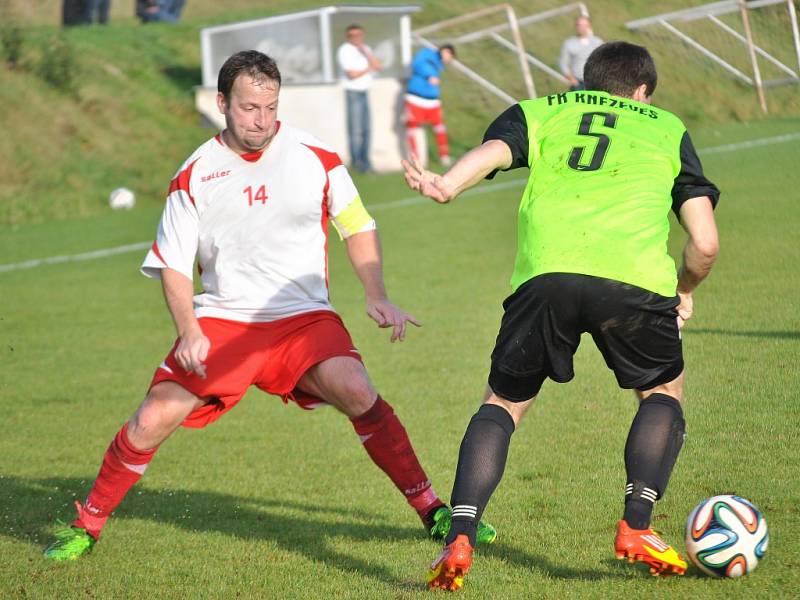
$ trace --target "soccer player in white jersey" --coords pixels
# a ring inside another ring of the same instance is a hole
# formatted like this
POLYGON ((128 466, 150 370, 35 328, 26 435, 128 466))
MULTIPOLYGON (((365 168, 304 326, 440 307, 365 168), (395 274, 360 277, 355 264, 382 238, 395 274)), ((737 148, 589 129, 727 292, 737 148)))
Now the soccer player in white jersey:
MULTIPOLYGON (((172 181, 157 237, 141 268, 144 275, 161 279, 167 305, 178 331, 177 341, 153 377, 148 394, 130 420, 121 428, 106 452, 98 477, 83 504, 76 503, 78 517, 59 533, 44 555, 55 560, 74 559, 92 550, 108 517, 144 472, 158 447, 180 426, 204 427, 232 408, 252 385, 309 409, 322 404, 330 404, 349 417, 368 454, 400 490, 433 537, 444 537, 450 525, 450 512, 434 492, 403 427, 390 405, 377 394, 345 327, 329 302, 327 263, 327 223, 330 218, 346 244, 349 259, 365 290, 367 314, 381 327, 392 328, 391 341, 404 339, 407 322, 419 326, 416 319, 390 302, 384 289, 380 246, 374 220, 369 216, 347 171, 336 154, 311 135, 276 119, 281 77, 275 61, 258 51, 244 51, 231 56, 219 71, 217 106, 226 119, 226 129, 193 152, 172 181), (193 295, 193 263, 197 260, 203 291, 193 295)), ((494 540, 494 530, 484 525, 483 541, 494 540)))

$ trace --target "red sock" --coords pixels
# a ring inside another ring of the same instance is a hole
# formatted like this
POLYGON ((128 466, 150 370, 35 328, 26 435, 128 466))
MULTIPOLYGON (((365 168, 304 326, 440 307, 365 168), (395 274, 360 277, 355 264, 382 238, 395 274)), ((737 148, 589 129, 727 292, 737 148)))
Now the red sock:
POLYGON ((425 517, 432 509, 443 504, 434 491, 428 478, 417 458, 406 431, 390 405, 379 396, 374 405, 364 414, 351 420, 355 430, 374 463, 385 472, 421 517, 425 517))
POLYGON ((433 127, 437 144, 440 159, 443 157, 449 157, 449 142, 446 128, 444 124, 438 124, 433 127))
POLYGON ((129 490, 142 476, 157 449, 140 450, 131 445, 127 435, 127 422, 115 437, 106 452, 98 475, 83 506, 78 505, 78 518, 71 524, 85 529, 93 537, 98 538, 105 523, 109 516, 122 500, 129 490))
POLYGON ((410 154, 410 158, 413 159, 421 160, 419 153, 419 149, 417 148, 416 137, 419 132, 419 126, 415 124, 413 125, 409 124, 406 131, 407 143, 410 154))

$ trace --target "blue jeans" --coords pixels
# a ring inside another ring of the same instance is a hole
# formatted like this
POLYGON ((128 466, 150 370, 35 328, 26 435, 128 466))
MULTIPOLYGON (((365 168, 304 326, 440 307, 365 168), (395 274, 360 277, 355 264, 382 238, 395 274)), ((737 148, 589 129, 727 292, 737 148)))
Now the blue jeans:
POLYGON ((86 24, 90 24, 94 22, 96 13, 98 23, 103 24, 107 24, 109 11, 111 0, 83 0, 82 7, 82 22, 86 24))
POLYGON ((368 93, 364 91, 345 90, 346 95, 347 126, 352 167, 361 172, 370 171, 372 167, 369 158, 370 134, 370 115, 368 99, 368 93))
POLYGON ((158 5, 158 10, 153 12, 143 12, 138 14, 142 22, 163 22, 176 23, 180 20, 181 12, 186 0, 159 0, 158 5))

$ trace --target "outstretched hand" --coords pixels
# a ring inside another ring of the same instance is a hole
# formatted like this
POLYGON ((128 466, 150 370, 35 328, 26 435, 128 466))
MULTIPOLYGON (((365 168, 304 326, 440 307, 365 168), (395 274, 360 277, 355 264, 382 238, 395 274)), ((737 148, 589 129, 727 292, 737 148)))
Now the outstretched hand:
POLYGON ((390 342, 401 341, 405 340, 406 326, 407 321, 417 327, 421 327, 421 323, 414 317, 401 309, 385 298, 379 299, 367 299, 366 312, 381 328, 393 328, 392 334, 390 338, 390 342))
POLYGON ((422 195, 430 198, 439 203, 448 203, 455 195, 443 176, 437 174, 422 167, 418 160, 414 157, 413 164, 406 160, 402 160, 405 180, 410 189, 417 191, 422 195))

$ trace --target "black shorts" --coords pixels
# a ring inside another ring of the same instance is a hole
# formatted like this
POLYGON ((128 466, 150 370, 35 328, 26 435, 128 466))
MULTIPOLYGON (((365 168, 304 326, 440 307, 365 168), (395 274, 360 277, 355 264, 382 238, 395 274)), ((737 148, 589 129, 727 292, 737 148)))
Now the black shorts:
POLYGON ((502 303, 505 311, 492 357, 489 385, 498 396, 514 401, 523 401, 537 395, 546 377, 563 384, 574 377, 573 356, 579 346, 581 333, 590 333, 621 388, 649 389, 675 379, 683 370, 682 344, 677 323, 678 297, 665 297, 644 289, 617 281, 580 274, 552 273, 534 277, 519 288, 502 303))

